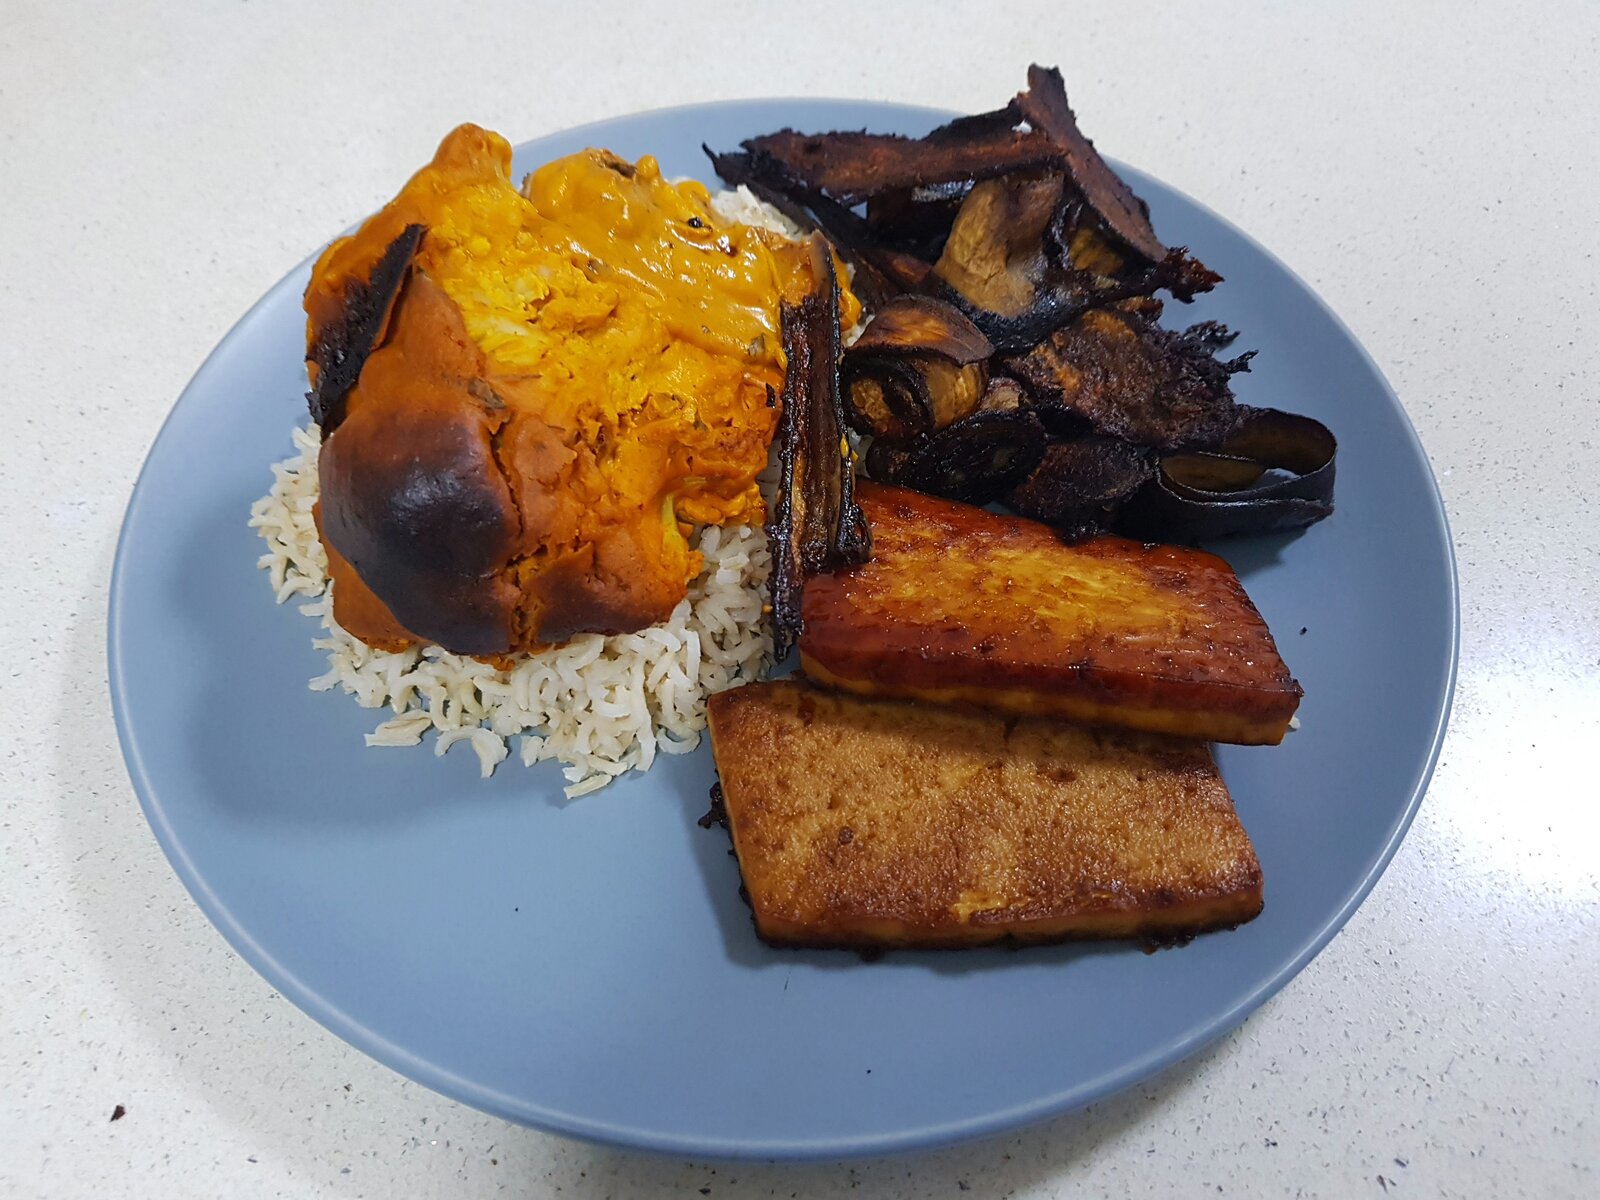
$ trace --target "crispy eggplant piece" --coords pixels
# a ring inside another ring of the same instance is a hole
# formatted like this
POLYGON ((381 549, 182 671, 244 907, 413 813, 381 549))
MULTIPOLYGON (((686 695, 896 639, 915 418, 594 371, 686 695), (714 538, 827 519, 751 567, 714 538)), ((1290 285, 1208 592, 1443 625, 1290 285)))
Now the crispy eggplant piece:
POLYGON ((778 433, 781 480, 773 520, 767 531, 774 561, 770 579, 775 660, 783 661, 801 631, 801 595, 806 577, 838 567, 862 563, 870 557, 870 532, 854 497, 854 461, 846 440, 839 385, 839 290, 827 241, 814 234, 810 242, 813 272, 813 290, 798 303, 781 307, 781 332, 787 363, 778 433))
POLYGON ((1152 265, 1130 263, 1092 226, 1060 227, 1061 207, 1082 209, 1065 195, 1061 177, 1014 175, 977 184, 963 202, 933 272, 932 287, 959 306, 1001 352, 1025 352, 1093 307, 1147 301, 1162 288, 1185 300, 1213 286, 1220 278, 1179 249, 1152 265), (1054 245, 1065 237, 1066 251, 1054 245))
POLYGON ((901 293, 920 288, 932 265, 916 255, 882 244, 865 219, 849 208, 808 187, 791 177, 776 159, 751 152, 720 154, 703 147, 719 177, 732 186, 746 186, 759 198, 772 204, 803 229, 824 233, 855 273, 851 288, 870 309, 876 310, 901 293))
POLYGON ((844 357, 842 375, 845 410, 853 429, 879 437, 903 440, 947 426, 974 411, 986 387, 992 346, 964 314, 950 305, 926 296, 900 296, 879 310, 844 357))
POLYGON ((1210 291, 1222 281, 1221 276, 1190 255, 1185 246, 1166 251, 1160 259, 1150 263, 1130 253, 1105 231, 1097 216, 1081 197, 1068 197, 1053 215, 1046 235, 1046 252, 1052 265, 1065 273, 1086 276, 1091 283, 1078 285, 1098 291, 1097 302, 1103 306, 1123 299, 1153 296, 1156 291, 1166 290, 1185 303, 1197 294, 1210 291))
POLYGON ((867 467, 872 479, 907 487, 916 491, 973 504, 985 504, 1000 497, 1037 466, 1046 444, 1045 430, 1034 415, 1024 410, 977 412, 949 426, 903 445, 877 438, 869 449, 867 467))
POLYGON ((992 380, 978 404, 978 412, 1015 412, 1027 406, 1027 396, 1020 384, 1009 378, 1001 377, 992 380))
POLYGON ((1006 495, 1005 504, 1021 515, 1047 522, 1074 541, 1103 533, 1110 527, 1121 505, 1153 476, 1157 467, 1153 452, 1115 438, 1092 437, 1051 443, 1032 472, 1006 495))
POLYGON ((788 129, 744 141, 741 147, 748 152, 769 157, 800 185, 851 206, 884 192, 961 181, 974 181, 1051 165, 1061 152, 1046 136, 981 119, 975 122, 944 127, 939 136, 917 139, 896 135, 843 131, 809 135, 788 129))
POLYGON ((1337 442, 1332 432, 1313 418, 1274 410, 1242 407, 1235 429, 1214 454, 1165 455, 1158 471, 1125 505, 1114 522, 1116 530, 1131 536, 1193 541, 1305 527, 1332 514, 1337 442))
POLYGON ((850 947, 864 951, 903 947, 947 948, 1112 937, 1175 940, 1250 920, 1262 907, 1261 868, 1206 743, 976 710, 852 696, 792 679, 751 684, 711 696, 706 717, 724 799, 700 823, 727 825, 758 935, 773 945, 850 947))
POLYGON ((939 258, 951 231, 955 217, 970 189, 970 184, 959 183, 926 188, 908 189, 885 193, 868 201, 866 207, 866 225, 884 246, 912 255, 931 264, 939 258))
POLYGON ((1214 448, 1230 433, 1238 416, 1229 381, 1233 374, 1246 370, 1253 351, 1229 360, 1218 359, 1217 351, 1231 343, 1234 334, 1214 322, 1201 323, 1182 333, 1170 332, 1137 312, 1093 308, 1025 354, 1008 359, 1007 371, 1023 383, 1041 409, 1057 408, 1086 419, 1098 433, 1166 451, 1214 448))
POLYGON ((1059 69, 1033 65, 1028 69, 1028 90, 1018 95, 1014 104, 1032 128, 1054 145, 1075 189, 1097 214, 1107 230, 1136 255, 1153 264, 1162 260, 1168 254, 1150 224, 1148 207, 1108 165, 1080 129, 1070 106, 1059 69))
POLYGON ((974 309, 1004 318, 1017 318, 1037 305, 1048 264, 1044 251, 1044 235, 1062 195, 1063 180, 1059 174, 1014 174, 976 184, 962 204, 934 272, 974 309))
POLYGON ((351 279, 345 286, 341 311, 324 319, 321 313, 313 318, 313 335, 307 361, 312 390, 306 394, 311 417, 327 437, 344 420, 347 395, 354 388, 369 355, 384 340, 393 310, 425 231, 423 224, 410 224, 388 245, 364 279, 351 279))

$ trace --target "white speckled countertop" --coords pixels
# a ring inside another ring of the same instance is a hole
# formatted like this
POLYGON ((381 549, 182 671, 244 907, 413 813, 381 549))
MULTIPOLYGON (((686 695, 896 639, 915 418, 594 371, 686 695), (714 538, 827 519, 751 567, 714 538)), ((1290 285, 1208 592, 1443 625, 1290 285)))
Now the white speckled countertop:
POLYGON ((470 20, 431 4, 187 3, 124 5, 8 0, 0 27, 0 396, 10 436, 0 443, 0 712, 0 1195, 26 1197, 763 1196, 1154 1195, 1573 1197, 1600 1195, 1600 802, 1590 758, 1600 734, 1600 386, 1595 199, 1600 192, 1600 6, 1589 4, 1108 5, 1006 4, 1001 19, 951 4, 785 5, 781 46, 695 6, 474 4, 470 20), (231 952, 189 899, 146 828, 120 760, 106 690, 103 626, 112 549, 131 483, 166 411, 213 343, 287 267, 387 196, 456 121, 471 118, 522 140, 584 120, 698 99, 783 94, 884 97, 975 110, 1014 92, 1027 61, 1060 62, 1085 126, 1102 146, 1214 207, 1288 261, 1354 329, 1400 394, 1436 467, 1454 528, 1462 582, 1463 651, 1455 715, 1430 794, 1391 868, 1347 928, 1303 974, 1229 1038, 1153 1082, 1079 1114, 988 1143, 913 1158, 805 1168, 675 1163, 562 1141, 460 1107, 362 1057, 299 1013, 231 952))

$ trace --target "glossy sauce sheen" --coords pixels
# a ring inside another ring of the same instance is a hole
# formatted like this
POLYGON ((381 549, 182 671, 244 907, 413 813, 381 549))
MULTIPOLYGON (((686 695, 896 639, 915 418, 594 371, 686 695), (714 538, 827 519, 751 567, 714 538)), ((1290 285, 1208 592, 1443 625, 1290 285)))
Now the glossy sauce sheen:
POLYGON ((759 933, 770 942, 793 945, 958 947, 1000 940, 1038 941, 1096 937, 1181 937, 1250 920, 1262 907, 1262 877, 1256 857, 1205 744, 1155 735, 1091 729, 1059 721, 860 698, 784 681, 748 685, 711 697, 708 717, 730 830, 759 933))
POLYGON ((348 401, 348 418, 325 443, 323 468, 345 469, 344 490, 324 497, 324 531, 339 568, 354 572, 396 620, 385 623, 341 603, 338 617, 355 635, 393 642, 394 626, 465 652, 490 654, 557 642, 583 631, 622 632, 666 619, 701 564, 686 542, 694 525, 761 521, 766 514, 754 477, 764 468, 777 417, 767 392, 782 387, 779 302, 809 284, 810 267, 803 250, 715 216, 703 185, 664 182, 653 158, 628 163, 597 149, 555 160, 530 175, 519 192, 510 182, 510 148, 498 135, 463 125, 388 206, 318 259, 306 300, 312 338, 338 317, 353 282, 363 281, 390 242, 410 224, 426 227, 385 341, 371 354, 348 401), (401 559, 418 553, 421 534, 474 543, 452 553, 470 569, 453 575, 401 559), (441 471, 459 485, 436 496, 424 485, 441 471), (428 469, 413 479, 399 465, 419 454, 428 469), (466 597, 477 613, 447 613, 466 597))
POLYGON ((1045 714, 1226 742, 1277 744, 1302 695, 1276 650, 1270 633, 1225 561, 1204 552, 1104 537, 1070 547, 1043 524, 866 482, 857 493, 872 530, 875 557, 864 566, 809 580, 803 602, 802 665, 811 678, 859 693, 974 704, 1015 713, 1045 714))

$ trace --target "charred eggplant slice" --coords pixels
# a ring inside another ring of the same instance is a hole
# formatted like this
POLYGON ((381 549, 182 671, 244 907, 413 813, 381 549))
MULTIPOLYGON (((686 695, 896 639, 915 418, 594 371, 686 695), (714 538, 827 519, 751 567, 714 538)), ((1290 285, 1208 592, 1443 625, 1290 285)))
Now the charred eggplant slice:
POLYGON ((372 351, 383 342, 389 321, 426 229, 421 223, 407 226, 385 249, 364 280, 352 280, 345 288, 342 310, 324 320, 317 313, 308 366, 313 389, 306 395, 312 420, 320 425, 326 437, 344 420, 346 401, 372 351))
POLYGON ((1062 194, 1063 181, 1059 174, 1011 175, 977 184, 963 201, 941 255, 932 270, 974 309, 1012 319, 1029 311, 1036 303, 1048 265, 1044 251, 1045 234, 1062 194))
POLYGON ((1150 539, 1202 541, 1237 535, 1302 528, 1332 514, 1337 442, 1330 430, 1312 418, 1271 409, 1240 407, 1238 425, 1214 454, 1166 455, 1158 471, 1124 507, 1113 524, 1117 532, 1150 539))
POLYGON ((1012 379, 1001 377, 992 380, 978 404, 978 412, 1014 412, 1027 407, 1027 396, 1019 383, 1012 379))
POLYGON ((719 154, 703 147, 719 177, 732 186, 746 186, 759 198, 773 205, 803 229, 824 233, 855 272, 852 289, 870 309, 876 309, 903 292, 920 288, 932 265, 913 254, 882 242, 866 220, 848 207, 795 180, 773 157, 749 152, 719 154))
POLYGON ((781 478, 773 520, 767 531, 773 562, 770 580, 775 660, 783 661, 800 633, 801 596, 805 579, 819 572, 864 562, 870 555, 870 535, 863 515, 854 500, 854 460, 845 438, 839 379, 839 293, 830 250, 825 240, 813 234, 811 245, 813 288, 799 303, 781 306, 781 332, 787 364, 778 432, 781 478))
POLYGON ((960 307, 1001 352, 1024 353, 1092 308, 1151 299, 1156 291, 1167 290, 1183 301, 1214 286, 1221 278, 1182 250, 1170 251, 1154 264, 1132 261, 1094 223, 1061 214, 1085 212, 1082 201, 1070 198, 1059 175, 1013 175, 977 184, 964 200, 933 269, 931 284, 960 307))
MULTIPOLYGON (((871 477, 970 503, 1002 502, 1075 538, 1110 529, 1148 538, 1201 538, 1308 524, 1332 511, 1333 436, 1316 421, 1237 405, 1230 380, 1248 368, 1252 353, 1226 355, 1234 334, 1210 321, 1179 332, 1161 326, 1164 295, 1186 303, 1222 280, 1186 250, 1161 243, 1144 202, 1118 177, 1079 128, 1059 71, 1034 65, 1026 89, 1001 109, 949 121, 920 139, 856 132, 807 135, 790 129, 745 141, 738 153, 710 156, 725 181, 748 186, 805 226, 825 233, 854 271, 853 287, 876 317, 841 361, 842 405, 854 429, 871 436, 865 466, 871 477)), ((778 564, 773 604, 783 621, 798 621, 778 594, 813 568, 795 552, 793 568, 778 564)))
POLYGON ((1073 186, 1101 219, 1106 229, 1137 255, 1154 264, 1168 254, 1150 223, 1148 207, 1108 166, 1088 138, 1083 135, 1068 102, 1060 70, 1033 65, 1028 70, 1028 90, 1017 96, 1015 105, 1032 128, 1055 145, 1073 186))
POLYGON ((884 246, 912 255, 931 264, 938 259, 946 243, 956 216, 972 185, 962 183, 887 192, 868 201, 866 207, 866 223, 871 232, 884 246))
POLYGON ((1092 309, 1025 354, 1008 360, 1006 369, 1023 383, 1041 408, 1057 408, 1087 420, 1097 433, 1165 451, 1215 447, 1233 429, 1237 416, 1229 379, 1249 367, 1250 352, 1227 361, 1216 356, 1234 337, 1223 326, 1206 322, 1180 334, 1167 330, 1134 310, 1092 309))
POLYGON ((1035 468, 1045 448, 1045 433, 1037 418, 1024 410, 977 412, 945 428, 901 445, 879 439, 869 448, 868 470, 873 478, 950 499, 981 505, 997 499, 1035 468))
POLYGON ((907 295, 897 298, 878 311, 845 356, 842 373, 846 411, 853 429, 879 437, 903 441, 953 423, 975 411, 988 383, 988 362, 994 348, 972 322, 953 306, 928 297, 907 295))
POLYGON ((1059 150, 1046 136, 981 119, 965 124, 944 126, 941 136, 922 138, 844 131, 809 135, 788 129, 744 141, 742 148, 751 154, 769 157, 800 185, 850 206, 886 192, 953 182, 983 180, 1016 171, 1047 166, 1058 157, 1059 150))
POLYGON ((1153 476, 1157 468, 1154 452, 1115 438, 1090 437, 1049 444, 1036 468, 1004 497, 1006 505, 1021 515, 1050 523, 1074 541, 1102 533, 1111 525, 1121 505, 1153 476))

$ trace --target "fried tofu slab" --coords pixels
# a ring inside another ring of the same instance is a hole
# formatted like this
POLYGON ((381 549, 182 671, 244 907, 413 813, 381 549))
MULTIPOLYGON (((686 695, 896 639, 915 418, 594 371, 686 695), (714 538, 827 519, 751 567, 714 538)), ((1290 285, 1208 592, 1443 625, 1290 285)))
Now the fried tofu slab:
POLYGON ((1197 550, 1104 537, 1069 546, 1045 524, 864 481, 856 494, 873 532, 874 556, 868 564, 809 580, 803 599, 802 667, 808 678, 858 694, 976 705, 1015 714, 1057 716, 1093 723, 1238 744, 1278 744, 1302 696, 1264 623, 1226 561, 1197 550))
POLYGON ((711 697, 709 723, 730 831, 759 935, 771 944, 869 949, 895 947, 956 948, 1000 941, 1039 942, 1083 938, 1179 939, 1251 920, 1262 908, 1262 879, 1258 861, 1205 744, 1148 734, 1090 729, 1061 722, 856 697, 789 680, 747 685, 711 697))

